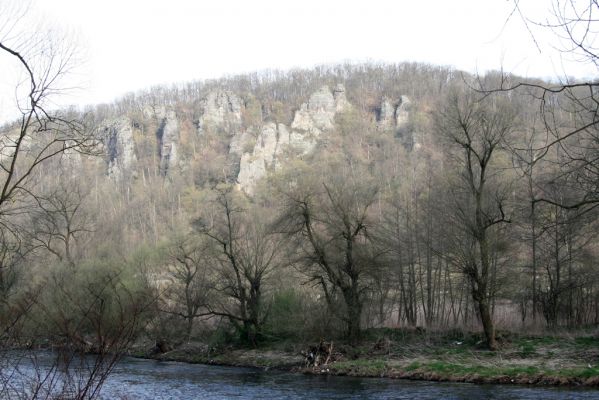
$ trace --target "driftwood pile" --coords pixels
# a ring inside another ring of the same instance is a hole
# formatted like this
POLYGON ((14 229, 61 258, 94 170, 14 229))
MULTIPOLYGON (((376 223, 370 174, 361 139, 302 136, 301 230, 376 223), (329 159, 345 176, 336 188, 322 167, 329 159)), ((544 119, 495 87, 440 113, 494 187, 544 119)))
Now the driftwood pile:
POLYGON ((326 365, 330 362, 336 361, 340 358, 340 354, 334 353, 334 349, 333 342, 326 342, 322 339, 317 346, 311 346, 305 351, 301 351, 300 353, 305 359, 305 368, 314 368, 319 366, 326 365))

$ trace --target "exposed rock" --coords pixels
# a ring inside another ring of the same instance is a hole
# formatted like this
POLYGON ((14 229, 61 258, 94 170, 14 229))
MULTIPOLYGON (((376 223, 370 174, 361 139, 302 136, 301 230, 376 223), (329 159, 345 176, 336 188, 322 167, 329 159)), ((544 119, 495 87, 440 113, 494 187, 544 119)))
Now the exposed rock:
POLYGON ((350 107, 350 103, 347 100, 345 92, 345 88, 343 84, 338 84, 335 88, 333 92, 334 101, 335 101, 336 112, 342 112, 346 110, 350 107))
POLYGON ((301 131, 310 132, 318 136, 321 132, 317 127, 316 129, 314 122, 308 109, 308 105, 305 103, 296 111, 291 127, 292 129, 296 129, 301 131))
POLYGON ((283 124, 276 124, 271 122, 265 125, 258 137, 252 153, 244 153, 241 158, 240 163, 240 170, 237 178, 240 188, 250 195, 253 191, 253 187, 256 181, 266 175, 268 169, 275 167, 275 159, 279 149, 279 137, 289 137, 286 128, 283 124))
POLYGON ((253 148, 253 143, 255 142, 255 138, 253 134, 249 131, 243 131, 235 134, 231 140, 229 147, 229 154, 236 154, 240 156, 245 152, 251 152, 251 150, 246 148, 250 146, 253 148))
POLYGON ((167 113, 166 107, 164 105, 148 104, 143 107, 142 112, 144 118, 149 119, 154 119, 161 120, 165 118, 167 113))
POLYGON ((409 114, 411 106, 411 102, 407 96, 402 95, 396 105, 395 105, 393 101, 386 97, 382 97, 378 122, 378 128, 381 130, 388 130, 394 128, 398 130, 406 126, 409 120, 409 114))
POLYGON ((244 106, 243 102, 240 97, 229 91, 219 91, 210 92, 201 102, 201 115, 198 122, 198 131, 200 134, 209 129, 222 129, 228 132, 233 132, 241 127, 242 123, 242 113, 244 106))
POLYGON ((318 135, 324 130, 329 130, 333 128, 335 114, 337 110, 335 99, 328 86, 324 86, 320 89, 311 95, 308 102, 303 104, 296 113, 292 123, 291 128, 306 131, 318 135))
POLYGON ((175 112, 171 110, 166 113, 161 125, 160 131, 158 135, 160 140, 160 170, 163 174, 167 174, 176 164, 178 159, 179 129, 178 121, 175 112))
POLYGON ((315 137, 311 135, 302 133, 301 132, 291 131, 288 135, 288 140, 286 144, 298 154, 306 154, 312 151, 316 147, 317 142, 315 137))
POLYGON ((409 118, 409 114, 411 106, 411 102, 407 96, 402 95, 400 99, 399 103, 395 111, 395 123, 397 128, 399 129, 405 126, 408 122, 409 118))
POLYGON ((382 130, 386 130, 390 129, 394 126, 395 120, 395 109, 394 105, 390 99, 384 96, 381 102, 378 124, 378 128, 382 130))
POLYGON ((108 175, 117 180, 121 179, 125 173, 131 171, 133 164, 137 161, 134 148, 133 132, 130 119, 126 117, 107 120, 102 123, 100 132, 102 133, 105 150, 107 155, 108 169, 108 175))
MULTIPOLYGON (((337 85, 334 96, 326 85, 311 95, 307 103, 303 104, 296 112, 290 130, 283 124, 269 123, 263 126, 252 151, 243 153, 240 162, 240 171, 237 179, 241 189, 247 193, 252 194, 254 186, 257 180, 263 177, 271 170, 276 170, 284 160, 294 156, 307 154, 313 150, 317 143, 317 137, 324 132, 334 127, 334 120, 336 112, 345 109, 350 106, 345 97, 345 90, 343 85, 337 85)), ((246 138, 242 135, 236 135, 231 143, 230 152, 239 153, 239 149, 244 147, 243 143, 246 138)))

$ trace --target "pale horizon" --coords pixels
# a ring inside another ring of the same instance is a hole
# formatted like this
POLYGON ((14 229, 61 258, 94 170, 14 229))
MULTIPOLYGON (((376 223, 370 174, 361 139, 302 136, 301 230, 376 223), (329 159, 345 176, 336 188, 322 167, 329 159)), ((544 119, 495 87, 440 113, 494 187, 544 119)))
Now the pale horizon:
MULTIPOLYGON (((78 88, 59 99, 58 106, 74 105, 79 108, 89 105, 112 102, 126 95, 154 87, 269 70, 288 70, 333 64, 371 62, 389 64, 413 62, 449 67, 472 73, 481 73, 500 69, 523 77, 556 80, 568 76, 587 78, 596 74, 596 66, 569 60, 558 51, 553 34, 529 21, 527 27, 518 12, 512 14, 514 2, 464 0, 453 2, 436 1, 410 4, 380 0, 347 2, 336 0, 321 2, 313 0, 292 4, 273 0, 201 2, 174 0, 84 2, 73 0, 49 0, 32 2, 33 17, 66 31, 79 42, 81 62, 69 85, 78 88)), ((545 21, 550 14, 544 3, 536 1, 519 1, 523 14, 538 22, 545 21)), ((2 85, 2 104, 9 104, 11 81, 2 85)))

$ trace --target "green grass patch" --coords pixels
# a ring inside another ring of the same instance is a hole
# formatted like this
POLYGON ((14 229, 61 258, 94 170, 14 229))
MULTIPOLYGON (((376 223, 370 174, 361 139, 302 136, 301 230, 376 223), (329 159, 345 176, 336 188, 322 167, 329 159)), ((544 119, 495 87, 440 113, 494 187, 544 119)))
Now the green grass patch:
POLYGON ((525 358, 530 357, 536 354, 537 350, 536 346, 534 342, 528 341, 524 341, 518 346, 519 348, 519 353, 521 357, 525 358))
POLYGON ((572 368, 564 369, 557 371, 555 371, 555 375, 560 376, 571 378, 588 378, 595 377, 599 376, 599 367, 595 366, 590 368, 572 368))
POLYGON ((588 337, 579 337, 575 338, 574 342, 577 347, 583 347, 581 348, 592 347, 598 347, 599 345, 599 340, 594 337, 590 337, 586 336, 588 337))
POLYGON ((412 363, 406 367, 405 368, 406 371, 413 371, 419 369, 422 365, 422 364, 418 362, 414 362, 412 363))
POLYGON ((599 376, 599 366, 595 366, 590 368, 571 368, 556 370, 548 370, 533 366, 507 367, 475 366, 456 364, 438 361, 424 363, 414 362, 405 368, 406 371, 412 371, 433 372, 445 377, 459 377, 469 375, 476 375, 482 377, 490 378, 504 376, 512 377, 523 376, 533 376, 540 375, 558 377, 586 379, 599 376))
POLYGON ((477 375, 483 377, 509 376, 528 375, 535 375, 541 372, 539 368, 530 366, 518 367, 497 367, 481 366, 477 365, 473 366, 449 363, 441 361, 436 361, 428 363, 412 363, 405 369, 408 371, 415 371, 417 370, 436 373, 442 376, 454 376, 477 375))

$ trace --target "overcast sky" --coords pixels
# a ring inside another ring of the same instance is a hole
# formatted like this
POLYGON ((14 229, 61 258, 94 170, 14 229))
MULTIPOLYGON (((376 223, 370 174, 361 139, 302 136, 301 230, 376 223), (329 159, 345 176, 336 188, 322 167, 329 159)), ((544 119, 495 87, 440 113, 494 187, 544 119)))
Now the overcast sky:
MULTIPOLYGON (((558 45, 554 37, 545 35, 541 29, 529 24, 542 51, 538 50, 522 19, 517 13, 506 23, 514 4, 512 0, 306 0, 296 1, 274 0, 92 0, 38 0, 32 4, 38 16, 71 32, 80 41, 85 61, 77 76, 83 89, 68 98, 68 102, 77 104, 109 102, 126 93, 159 84, 180 82, 267 69, 285 69, 348 61, 363 61, 390 62, 415 61, 451 66, 468 71, 484 71, 502 67, 507 71, 530 77, 553 77, 567 74, 580 77, 591 75, 597 69, 562 59, 552 46, 558 45)), ((520 0, 522 11, 533 20, 542 21, 547 17, 550 2, 546 0, 520 0)))

